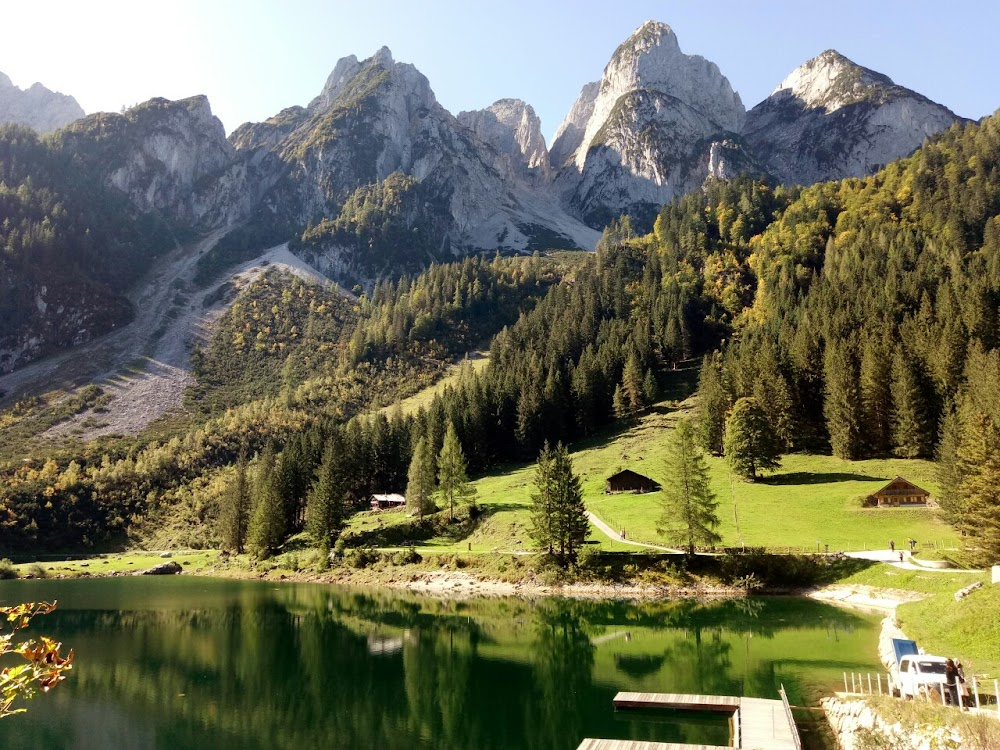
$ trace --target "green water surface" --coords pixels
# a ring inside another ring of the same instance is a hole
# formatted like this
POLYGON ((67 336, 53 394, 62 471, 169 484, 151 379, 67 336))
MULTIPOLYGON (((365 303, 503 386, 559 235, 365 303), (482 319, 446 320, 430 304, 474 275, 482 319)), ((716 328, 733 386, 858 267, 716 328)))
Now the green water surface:
POLYGON ((30 703, 28 713, 0 720, 0 747, 5 750, 210 749, 295 749, 574 750, 585 736, 726 745, 730 734, 726 717, 680 712, 613 712, 612 699, 618 690, 740 695, 774 698, 783 682, 793 703, 810 706, 841 683, 843 671, 876 671, 877 619, 806 600, 786 598, 712 602, 681 600, 643 603, 504 599, 449 601, 389 591, 184 577, 159 579, 134 577, 91 580, 1 582, 0 604, 58 599, 58 611, 38 620, 38 630, 54 636, 76 651, 75 666, 65 684, 30 703))

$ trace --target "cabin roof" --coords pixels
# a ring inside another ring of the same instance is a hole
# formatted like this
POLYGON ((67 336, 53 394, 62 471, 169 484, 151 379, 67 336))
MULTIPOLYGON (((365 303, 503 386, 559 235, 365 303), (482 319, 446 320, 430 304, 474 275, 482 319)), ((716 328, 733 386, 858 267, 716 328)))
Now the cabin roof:
POLYGON ((889 496, 901 494, 910 495, 918 495, 929 496, 930 493, 902 477, 897 475, 896 477, 883 487, 872 494, 875 496, 889 496))
POLYGON ((625 478, 642 480, 651 483, 656 483, 652 479, 631 470, 625 469, 614 474, 608 477, 608 482, 617 479, 625 479, 625 478))
POLYGON ((391 493, 389 494, 372 494, 369 500, 374 500, 379 502, 394 503, 406 503, 405 497, 397 493, 391 493))

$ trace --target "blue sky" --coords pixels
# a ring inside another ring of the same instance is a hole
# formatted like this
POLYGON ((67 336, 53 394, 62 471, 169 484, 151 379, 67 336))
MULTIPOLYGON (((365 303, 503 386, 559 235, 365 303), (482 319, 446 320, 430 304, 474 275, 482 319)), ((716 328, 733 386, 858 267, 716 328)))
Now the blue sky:
POLYGON ((338 0, 175 0, 156 4, 131 0, 59 0, 11 1, 2 10, 5 32, 0 51, 0 69, 22 88, 36 81, 76 97, 87 111, 116 110, 158 95, 176 99, 203 92, 229 132, 246 120, 262 120, 288 106, 308 103, 319 91, 338 58, 351 54, 366 58, 382 45, 390 47, 396 60, 413 63, 429 80, 440 102, 452 112, 485 107, 500 97, 522 98, 536 109, 549 140, 584 83, 598 79, 614 48, 647 18, 671 24, 685 53, 701 55, 718 64, 749 108, 765 97, 794 67, 830 47, 967 117, 978 118, 1000 108, 1000 56, 993 50, 1000 17, 1000 4, 968 0, 840 0, 835 3, 774 0, 659 0, 576 1, 512 0, 488 4, 456 1, 338 0))

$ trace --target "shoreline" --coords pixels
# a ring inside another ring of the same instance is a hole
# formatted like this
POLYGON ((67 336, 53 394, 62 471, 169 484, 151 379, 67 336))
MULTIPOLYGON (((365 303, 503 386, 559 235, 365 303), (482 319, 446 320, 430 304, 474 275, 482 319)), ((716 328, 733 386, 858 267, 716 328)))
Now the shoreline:
MULTIPOLYGON (((452 569, 438 570, 395 568, 387 570, 340 568, 323 573, 280 570, 261 572, 251 569, 213 567, 186 569, 175 575, 287 583, 305 583, 360 587, 382 587, 434 597, 459 600, 481 597, 520 597, 524 598, 557 597, 596 600, 601 599, 647 601, 655 599, 703 599, 714 600, 744 598, 751 596, 798 596, 833 605, 885 614, 894 612, 900 604, 921 599, 921 595, 912 592, 859 585, 830 584, 817 587, 787 588, 767 588, 755 591, 721 584, 697 583, 692 585, 585 581, 566 583, 545 583, 532 577, 511 581, 477 575, 472 572, 452 569)), ((111 571, 84 570, 57 574, 33 580, 57 580, 143 576, 144 570, 111 571)), ((29 575, 20 580, 32 580, 29 575)))

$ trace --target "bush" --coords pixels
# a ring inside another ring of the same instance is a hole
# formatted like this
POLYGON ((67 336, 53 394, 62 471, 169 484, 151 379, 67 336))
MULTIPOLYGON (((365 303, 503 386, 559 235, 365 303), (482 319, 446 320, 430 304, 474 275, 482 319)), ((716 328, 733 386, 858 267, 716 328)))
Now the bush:
POLYGON ((18 572, 10 559, 2 559, 0 562, 0 580, 6 580, 17 579, 19 576, 18 572))
POLYGON ((34 563, 29 567, 28 572, 32 577, 37 578, 47 578, 48 573, 46 569, 42 565, 38 563, 34 563))
POLYGON ((397 566, 411 564, 416 564, 422 562, 423 559, 412 546, 403 551, 397 552, 393 555, 391 560, 392 564, 397 566))

